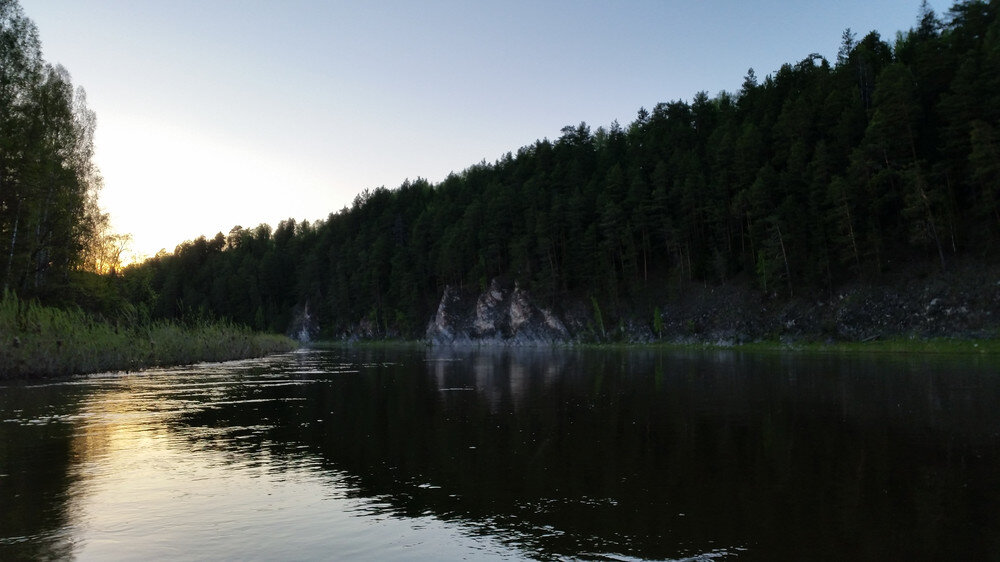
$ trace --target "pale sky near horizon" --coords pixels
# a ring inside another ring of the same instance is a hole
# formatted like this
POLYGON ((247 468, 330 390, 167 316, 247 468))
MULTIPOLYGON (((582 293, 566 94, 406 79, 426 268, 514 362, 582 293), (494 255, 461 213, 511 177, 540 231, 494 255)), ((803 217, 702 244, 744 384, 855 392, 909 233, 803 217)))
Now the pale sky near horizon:
MULTIPOLYGON (((698 92, 737 91, 749 67, 761 78, 814 52, 834 61, 844 28, 851 28, 859 38, 874 30, 891 43, 897 32, 916 26, 920 0, 777 1, 773 0, 516 1, 328 2, 316 0, 20 0, 25 14, 37 24, 46 61, 65 66, 97 115, 96 160, 106 181, 100 201, 119 232, 132 233, 137 254, 150 255, 196 237, 291 218, 314 221, 349 205, 364 188, 397 187, 407 178, 423 177, 435 183, 484 159, 489 162, 542 138, 557 139, 563 126, 587 122, 592 128, 633 121, 638 109, 677 99, 689 100, 698 92)), ((951 4, 929 3, 943 19, 951 4)))

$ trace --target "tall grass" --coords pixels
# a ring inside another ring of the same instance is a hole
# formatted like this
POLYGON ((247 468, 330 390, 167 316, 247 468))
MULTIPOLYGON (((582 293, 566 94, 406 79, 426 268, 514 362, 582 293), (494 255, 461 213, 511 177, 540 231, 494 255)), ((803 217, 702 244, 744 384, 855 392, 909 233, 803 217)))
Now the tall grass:
POLYGON ((134 370, 155 366, 186 364, 203 361, 219 361, 260 356, 295 348, 295 342, 282 336, 255 333, 244 327, 225 322, 202 322, 191 326, 162 321, 122 326, 99 320, 79 310, 46 307, 32 301, 25 301, 8 292, 0 296, 0 379, 60 376, 114 370, 134 370))

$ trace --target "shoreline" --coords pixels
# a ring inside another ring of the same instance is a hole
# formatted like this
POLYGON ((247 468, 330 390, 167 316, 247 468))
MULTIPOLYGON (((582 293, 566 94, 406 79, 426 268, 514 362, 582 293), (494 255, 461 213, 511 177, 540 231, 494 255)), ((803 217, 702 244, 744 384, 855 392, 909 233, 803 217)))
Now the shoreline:
POLYGON ((53 342, 22 339, 19 348, 27 351, 0 350, 0 382, 23 380, 40 380, 78 376, 106 372, 138 372, 157 367, 173 367, 203 363, 212 363, 255 358, 291 351, 299 346, 292 340, 278 335, 249 333, 232 333, 221 337, 214 343, 206 343, 201 330, 185 332, 183 328, 168 327, 176 333, 171 334, 170 350, 162 353, 150 350, 150 343, 135 338, 114 342, 103 348, 91 345, 84 348, 55 344, 56 350, 52 350, 53 342))
MULTIPOLYGON (((931 339, 894 339, 867 341, 807 342, 762 341, 743 343, 694 342, 553 342, 528 345, 509 345, 494 341, 470 342, 459 344, 432 344, 425 340, 392 340, 318 341, 302 344, 283 336, 238 331, 220 339, 215 347, 204 343, 203 333, 171 326, 175 331, 173 345, 177 354, 170 356, 159 355, 136 359, 134 354, 122 354, 121 344, 96 353, 102 357, 115 356, 112 360, 91 359, 86 368, 73 368, 81 363, 78 350, 68 348, 30 361, 23 355, 0 350, 0 381, 37 380, 84 375, 105 372, 137 372, 156 367, 173 367, 206 362, 212 363, 255 358, 291 351, 299 347, 325 349, 344 347, 400 347, 434 349, 487 349, 511 351, 548 349, 569 351, 576 350, 622 350, 678 352, 693 351, 726 351, 767 354, 771 353, 853 355, 899 355, 903 354, 973 356, 1000 356, 1000 339, 935 338, 931 339)), ((45 342, 21 340, 20 348, 41 348, 45 342)), ((134 351, 142 351, 146 344, 134 340, 125 343, 134 351)))
POLYGON ((319 340, 302 346, 323 349, 345 347, 402 347, 440 349, 563 349, 567 350, 580 349, 622 349, 680 351, 703 350, 725 350, 760 353, 788 352, 793 353, 896 354, 906 353, 972 355, 1000 355, 1000 338, 935 337, 931 338, 890 338, 865 341, 792 341, 766 340, 738 343, 704 341, 608 342, 565 341, 540 342, 529 344, 509 344, 495 340, 471 341, 447 344, 433 343, 427 340, 319 340))
POLYGON ((203 322, 187 325, 163 321, 127 325, 96 319, 78 309, 67 310, 43 306, 31 301, 22 301, 11 295, 5 295, 0 300, 0 380, 43 379, 115 371, 136 371, 148 368, 252 358, 295 349, 299 344, 284 336, 254 332, 247 328, 226 322, 203 322))

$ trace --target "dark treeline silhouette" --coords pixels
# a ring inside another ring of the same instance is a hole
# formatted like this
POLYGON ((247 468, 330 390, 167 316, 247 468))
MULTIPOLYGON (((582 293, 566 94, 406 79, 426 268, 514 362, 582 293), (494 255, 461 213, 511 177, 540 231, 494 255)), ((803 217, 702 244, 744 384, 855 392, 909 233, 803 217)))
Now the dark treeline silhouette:
POLYGON ((351 206, 313 224, 292 221, 195 240, 128 270, 121 280, 129 299, 156 318, 214 314, 261 329, 285 330, 295 309, 308 304, 328 337, 362 321, 377 335, 420 335, 446 284, 481 289, 495 276, 516 281, 548 305, 593 299, 612 312, 651 310, 658 300, 678 297, 688 283, 750 283, 766 293, 784 295, 830 289, 843 282, 874 280, 906 262, 947 270, 956 260, 994 260, 1000 240, 1000 27, 997 1, 967 0, 956 3, 942 19, 923 3, 916 26, 889 43, 874 32, 860 39, 847 30, 835 62, 814 54, 758 80, 751 68, 740 91, 659 104, 624 128, 617 123, 593 131, 585 124, 564 128, 557 141, 540 140, 490 164, 483 162, 433 185, 421 179, 361 193, 351 206))
POLYGON ((96 205, 102 179, 92 161, 95 115, 87 106, 83 88, 74 89, 67 70, 44 62, 36 27, 24 14, 16 0, 0 0, 0 287, 0 291, 15 291, 24 296, 56 299, 81 283, 80 270, 100 271, 107 269, 102 247, 109 237, 108 218, 96 205))

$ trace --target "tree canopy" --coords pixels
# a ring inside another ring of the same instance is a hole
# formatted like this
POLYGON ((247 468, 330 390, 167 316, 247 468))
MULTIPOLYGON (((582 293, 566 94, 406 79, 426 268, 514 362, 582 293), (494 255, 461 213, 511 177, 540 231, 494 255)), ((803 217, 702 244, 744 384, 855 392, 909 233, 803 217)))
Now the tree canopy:
POLYGON ((24 14, 16 0, 0 0, 0 282, 3 291, 12 290, 26 296, 50 297, 67 287, 71 272, 83 269, 103 271, 116 264, 102 247, 111 235, 107 215, 102 213, 96 202, 102 179, 93 162, 95 115, 87 106, 84 89, 73 87, 68 71, 60 66, 52 66, 43 60, 36 27, 24 14))
MULTIPOLYGON (((277 227, 236 228, 211 240, 200 238, 127 271, 124 282, 131 297, 157 316, 218 315, 262 329, 284 330, 295 307, 309 303, 329 337, 364 319, 379 335, 419 335, 446 284, 481 289, 495 276, 515 280, 553 307, 571 298, 598 301, 611 310, 647 305, 692 283, 744 282, 779 295, 828 288, 847 281, 873 279, 907 261, 945 269, 958 259, 994 260, 1000 240, 1000 29, 997 1, 961 0, 942 19, 924 4, 914 27, 888 42, 873 31, 859 40, 849 29, 834 63, 813 53, 760 79, 751 68, 739 92, 699 93, 690 101, 675 100, 639 110, 633 123, 592 129, 585 123, 565 127, 557 140, 540 140, 489 163, 478 163, 433 185, 422 179, 362 192, 351 205, 316 223, 281 222, 277 227)), ((5 191, 4 217, 29 217, 5 191)), ((38 80, 41 86, 60 77, 53 71, 38 80)))

